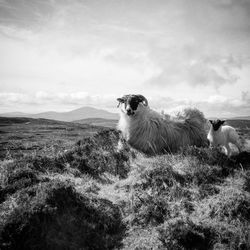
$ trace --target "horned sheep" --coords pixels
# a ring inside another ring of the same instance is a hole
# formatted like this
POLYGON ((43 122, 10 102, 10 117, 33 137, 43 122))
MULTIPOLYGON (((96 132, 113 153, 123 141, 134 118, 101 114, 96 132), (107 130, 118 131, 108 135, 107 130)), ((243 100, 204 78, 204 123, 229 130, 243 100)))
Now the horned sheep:
POLYGON ((184 110, 184 114, 177 119, 171 119, 167 116, 159 113, 151 109, 148 105, 148 101, 143 95, 125 95, 122 97, 117 99, 120 107, 121 104, 120 117, 117 128, 122 132, 122 135, 129 145, 138 150, 146 154, 151 155, 159 154, 168 152, 172 153, 176 152, 181 148, 193 145, 200 147, 207 145, 205 126, 205 119, 203 113, 196 109, 188 109, 184 110))

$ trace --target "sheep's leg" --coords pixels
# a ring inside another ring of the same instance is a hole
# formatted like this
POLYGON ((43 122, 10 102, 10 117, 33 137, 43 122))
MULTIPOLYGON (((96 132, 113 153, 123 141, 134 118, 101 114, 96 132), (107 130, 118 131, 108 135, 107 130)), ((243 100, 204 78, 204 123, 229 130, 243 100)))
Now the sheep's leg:
POLYGON ((226 154, 229 158, 231 155, 231 149, 228 143, 227 145, 226 143, 225 147, 226 151, 226 154))
POLYGON ((116 148, 116 152, 120 152, 126 147, 124 145, 125 141, 123 137, 121 135, 118 141, 117 147, 116 148))
POLYGON ((223 153, 227 155, 227 150, 225 146, 219 144, 218 146, 217 144, 217 147, 221 153, 223 153))

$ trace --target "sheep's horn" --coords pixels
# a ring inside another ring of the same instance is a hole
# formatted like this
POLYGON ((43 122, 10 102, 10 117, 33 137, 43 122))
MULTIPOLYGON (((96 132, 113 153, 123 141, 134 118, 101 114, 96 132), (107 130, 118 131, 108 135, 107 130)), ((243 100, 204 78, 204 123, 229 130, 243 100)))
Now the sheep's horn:
POLYGON ((145 102, 145 104, 143 105, 148 106, 148 101, 145 97, 141 95, 137 95, 139 98, 141 102, 145 102))

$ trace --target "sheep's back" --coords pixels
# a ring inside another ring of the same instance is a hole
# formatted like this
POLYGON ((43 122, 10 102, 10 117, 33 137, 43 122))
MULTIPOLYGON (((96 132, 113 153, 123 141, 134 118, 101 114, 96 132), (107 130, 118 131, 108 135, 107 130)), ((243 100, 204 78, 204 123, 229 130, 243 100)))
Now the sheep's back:
POLYGON ((234 130, 236 129, 230 126, 226 125, 224 126, 222 126, 222 130, 225 135, 226 136, 227 136, 229 142, 233 142, 233 143, 237 142, 237 141, 239 138, 239 136, 236 130, 234 130))

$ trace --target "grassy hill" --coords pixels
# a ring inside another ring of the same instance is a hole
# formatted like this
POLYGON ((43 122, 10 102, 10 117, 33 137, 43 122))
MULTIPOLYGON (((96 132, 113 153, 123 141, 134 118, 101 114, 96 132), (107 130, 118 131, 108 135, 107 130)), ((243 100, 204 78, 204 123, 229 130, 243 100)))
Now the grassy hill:
POLYGON ((234 155, 230 160, 216 149, 190 147, 173 155, 168 154, 152 157, 148 157, 130 149, 126 144, 122 151, 117 151, 118 134, 117 130, 79 124, 65 123, 54 123, 48 120, 17 120, 2 119, 1 124, 1 147, 9 154, 3 154, 0 164, 0 249, 159 249, 250 249, 250 148, 238 155, 234 155), (27 146, 31 142, 39 147, 31 149, 27 146), (16 149, 17 141, 24 148, 16 149))

